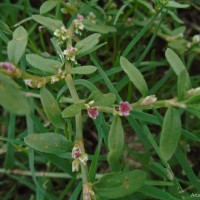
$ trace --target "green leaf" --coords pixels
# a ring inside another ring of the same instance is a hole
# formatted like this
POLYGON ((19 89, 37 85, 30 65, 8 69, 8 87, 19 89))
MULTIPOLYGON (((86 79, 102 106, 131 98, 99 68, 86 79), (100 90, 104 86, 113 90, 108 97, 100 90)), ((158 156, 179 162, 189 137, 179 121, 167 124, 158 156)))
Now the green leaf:
POLYGON ((82 40, 81 40, 78 42, 77 43, 75 47, 78 49, 77 54, 77 56, 81 54, 83 54, 91 49, 96 45, 99 43, 99 39, 101 35, 97 33, 90 35, 82 40))
POLYGON ((185 95, 187 90, 191 87, 191 85, 188 72, 181 60, 175 52, 169 48, 168 48, 165 53, 166 58, 172 68, 178 77, 178 96, 179 100, 183 99, 185 95))
POLYGON ((116 32, 116 28, 115 27, 106 25, 101 23, 95 24, 85 19, 84 18, 83 23, 84 25, 86 30, 94 32, 97 32, 102 34, 106 34, 110 32, 116 32))
POLYGON ((72 147, 72 143, 66 139, 63 135, 56 133, 41 133, 39 134, 31 134, 25 137, 24 140, 26 144, 32 148, 41 152, 57 154, 62 153, 66 153, 66 152, 71 150, 72 147))
POLYGON ((177 83, 178 87, 178 100, 180 100, 184 99, 185 95, 186 95, 186 91, 190 89, 191 85, 190 87, 190 82, 189 75, 185 69, 184 71, 182 71, 178 77, 178 85, 177 83))
POLYGON ((55 7, 57 7, 55 6, 59 3, 58 2, 57 0, 50 0, 46 1, 41 5, 40 10, 40 14, 42 14, 46 13, 50 11, 55 7))
POLYGON ((28 102, 24 95, 23 95, 19 89, 19 86, 10 78, 1 74, 0 75, 0 105, 5 109, 12 113, 19 115, 25 115, 30 113, 30 110, 28 102))
POLYGON ((32 16, 33 20, 49 29, 53 31, 55 31, 55 29, 60 28, 62 25, 63 27, 63 25, 62 21, 53 19, 48 17, 46 17, 39 15, 34 15, 32 16))
POLYGON ((74 104, 69 106, 63 110, 62 115, 63 118, 68 118, 73 117, 80 112, 81 112, 81 110, 86 108, 85 104, 84 103, 80 103, 78 104, 74 104))
POLYGON ((146 96, 148 92, 148 88, 145 80, 143 76, 139 70, 131 63, 124 57, 121 56, 120 61, 121 66, 124 71, 128 76, 130 80, 140 92, 143 95, 141 96, 146 96))
POLYGON ((26 59, 30 65, 31 64, 34 67, 42 71, 47 72, 54 74, 56 74, 58 70, 58 68, 62 66, 61 62, 57 61, 58 60, 47 59, 35 54, 27 54, 26 57, 26 59))
POLYGON ((98 181, 93 184, 93 188, 95 192, 96 193, 105 198, 112 199, 116 199, 124 197, 129 195, 139 190, 144 184, 144 182, 146 178, 146 174, 144 171, 140 170, 134 170, 132 171, 131 171, 123 173, 114 173, 108 174, 104 176, 98 181))
POLYGON ((175 8, 187 8, 191 5, 185 4, 181 4, 177 2, 173 1, 168 1, 170 2, 166 4, 166 7, 175 8))
POLYGON ((19 64, 18 63, 23 55, 25 51, 28 39, 28 34, 26 30, 21 26, 20 25, 13 33, 13 39, 8 43, 7 50, 9 60, 15 64, 19 64))
POLYGON ((179 140, 181 133, 181 124, 180 115, 178 110, 174 108, 168 108, 168 109, 165 115, 162 129, 161 133, 160 142, 160 152, 164 159, 167 161, 171 158, 176 150, 179 140))
POLYGON ((41 88, 40 93, 41 101, 45 112, 48 118, 52 123, 52 124, 58 128, 60 128, 64 129, 65 125, 65 121, 63 119, 61 115, 61 111, 57 102, 53 95, 44 87, 45 88, 41 88))
POLYGON ((116 98, 115 94, 111 93, 104 94, 100 92, 96 91, 92 93, 86 101, 88 104, 90 101, 94 101, 95 102, 91 105, 94 106, 108 106, 114 104, 115 100, 116 102, 116 98))
POLYGON ((121 119, 119 116, 115 116, 114 120, 113 121, 109 132, 108 139, 108 150, 109 148, 108 161, 110 166, 113 172, 114 171, 120 171, 121 169, 120 161, 119 160, 122 154, 123 154, 124 148, 124 132, 122 124, 121 119))
POLYGON ((4 21, 0 20, 0 30, 1 30, 6 34, 10 34, 8 35, 12 34, 12 32, 9 27, 4 21))
POLYGON ((172 68, 176 74, 178 76, 179 76, 181 72, 185 70, 185 67, 181 60, 178 56, 172 49, 168 48, 167 49, 165 53, 166 58, 172 68))
POLYGON ((94 66, 89 65, 87 66, 83 66, 72 68, 72 69, 71 73, 74 74, 92 74, 93 73, 98 69, 94 66))

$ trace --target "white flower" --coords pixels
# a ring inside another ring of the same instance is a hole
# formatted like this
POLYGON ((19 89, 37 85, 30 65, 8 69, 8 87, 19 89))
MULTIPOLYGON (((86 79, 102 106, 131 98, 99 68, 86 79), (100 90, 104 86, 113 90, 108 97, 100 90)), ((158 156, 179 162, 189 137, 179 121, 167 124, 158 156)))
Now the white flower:
POLYGON ((80 166, 80 161, 78 159, 74 159, 76 160, 73 160, 72 165, 72 172, 73 172, 77 171, 78 173, 80 166))
POLYGON ((59 81, 59 79, 55 76, 51 76, 51 84, 55 84, 54 83, 59 81))
POLYGON ((61 26, 60 28, 55 30, 54 33, 54 34, 57 38, 59 43, 62 43, 70 37, 70 35, 69 30, 64 27, 66 26, 61 26))
POLYGON ((86 163, 88 160, 88 155, 86 153, 82 153, 80 157, 78 158, 83 165, 86 165, 86 163))
POLYGON ((78 49, 71 46, 69 47, 65 50, 63 52, 64 55, 66 55, 66 59, 69 60, 70 60, 76 64, 77 63, 75 59, 75 56, 78 49))
POLYGON ((74 27, 75 29, 74 30, 76 34, 80 34, 81 36, 81 32, 80 31, 84 30, 84 26, 82 22, 84 17, 82 15, 78 14, 77 19, 76 19, 72 22, 74 23, 74 27))

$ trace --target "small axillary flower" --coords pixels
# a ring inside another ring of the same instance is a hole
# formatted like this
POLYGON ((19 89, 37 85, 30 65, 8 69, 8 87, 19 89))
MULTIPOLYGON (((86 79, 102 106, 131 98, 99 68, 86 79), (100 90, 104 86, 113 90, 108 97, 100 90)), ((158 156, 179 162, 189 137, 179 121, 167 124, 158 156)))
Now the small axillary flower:
POLYGON ((92 188, 92 184, 88 182, 84 184, 83 189, 83 200, 92 200, 96 199, 95 193, 94 192, 92 188))
POLYGON ((72 172, 79 171, 80 163, 83 163, 81 164, 86 165, 86 163, 88 159, 88 155, 86 153, 82 152, 78 142, 76 143, 75 144, 72 150, 72 158, 74 159, 72 163, 72 172))
POLYGON ((146 97, 141 101, 141 105, 144 105, 149 106, 153 104, 157 101, 157 97, 155 95, 151 95, 146 97))
POLYGON ((87 107, 87 112, 89 117, 93 119, 97 119, 96 118, 99 114, 98 108, 96 107, 89 107, 88 109, 87 107))
POLYGON ((78 49, 71 46, 69 46, 65 51, 64 49, 63 54, 66 55, 66 59, 69 60, 70 60, 76 64, 77 64, 76 60, 75 59, 76 53, 78 49))
POLYGON ((0 65, 1 68, 9 73, 15 73, 16 72, 16 68, 12 63, 8 62, 1 62, 0 65))
POLYGON ((74 32, 77 34, 81 35, 81 31, 85 30, 84 29, 84 26, 82 21, 83 21, 84 18, 83 15, 78 14, 77 19, 76 19, 73 21, 74 25, 74 32))
POLYGON ((120 102, 119 109, 119 114, 123 116, 127 116, 130 115, 130 112, 132 108, 131 107, 128 101, 124 101, 126 102, 120 102))
POLYGON ((70 38, 70 31, 69 30, 64 27, 66 26, 61 26, 61 27, 55 30, 54 32, 54 36, 56 36, 59 43, 61 44, 66 40, 70 38))

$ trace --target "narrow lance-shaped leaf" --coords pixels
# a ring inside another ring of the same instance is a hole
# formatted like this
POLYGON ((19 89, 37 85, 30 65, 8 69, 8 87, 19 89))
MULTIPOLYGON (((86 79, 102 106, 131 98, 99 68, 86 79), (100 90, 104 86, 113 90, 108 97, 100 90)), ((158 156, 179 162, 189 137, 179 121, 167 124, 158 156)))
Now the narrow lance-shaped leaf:
POLYGON ((77 55, 83 54, 91 49, 96 45, 98 44, 99 40, 99 39, 101 35, 97 33, 90 35, 82 40, 78 41, 75 47, 78 49, 77 55))
POLYGON ((109 132, 108 141, 108 150, 109 148, 108 161, 110 166, 113 172, 114 171, 120 171, 121 169, 120 160, 119 160, 123 153, 124 147, 124 132, 122 124, 121 119, 119 116, 115 116, 114 120, 113 121, 109 132))
POLYGON ((19 91, 19 86, 11 79, 8 77, 1 74, 0 75, 0 105, 5 109, 12 113, 20 115, 25 115, 30 113, 30 110, 29 105, 27 100, 20 90, 19 91))
POLYGON ((27 145, 36 150, 41 152, 57 154, 62 153, 66 153, 67 151, 71 151, 72 145, 72 143, 66 139, 63 135, 56 133, 41 133, 39 134, 31 134, 25 137, 24 140, 27 145))
POLYGON ((55 7, 57 7, 55 6, 59 3, 58 2, 57 0, 50 0, 46 1, 41 5, 40 10, 40 14, 42 14, 46 13, 50 11, 55 7))
POLYGON ((177 86, 178 94, 178 98, 179 100, 183 99, 185 95, 187 90, 191 87, 191 85, 188 72, 186 68, 179 57, 178 56, 172 49, 168 48, 165 53, 166 58, 172 68, 177 76, 178 76, 178 88, 177 86))
POLYGON ((123 173, 114 173, 108 174, 104 176, 98 181, 93 184, 93 188, 95 192, 96 193, 105 198, 112 199, 116 199, 128 196, 137 191, 144 185, 144 182, 146 178, 146 174, 144 171, 140 170, 135 170, 131 171, 123 173))
POLYGON ((168 161, 173 155, 177 147, 181 133, 181 123, 179 111, 175 108, 168 108, 168 109, 165 115, 162 129, 161 133, 160 142, 160 152, 164 159, 168 161))
POLYGON ((72 68, 72 69, 71 73, 74 74, 92 74, 93 73, 98 69, 94 66, 89 65, 87 66, 83 66, 72 68))
POLYGON ((44 110, 48 118, 52 123, 56 127, 64 129, 65 123, 64 119, 62 118, 61 111, 57 102, 53 95, 52 95, 45 87, 41 89, 40 92, 41 99, 44 110))
POLYGON ((146 96, 148 92, 148 88, 145 80, 143 76, 139 70, 131 63, 124 57, 121 56, 120 61, 121 66, 124 71, 128 76, 130 80, 140 92, 143 95, 141 96, 146 96))
POLYGON ((77 103, 79 104, 74 104, 67 107, 63 110, 62 115, 63 118, 68 118, 73 117, 80 112, 82 112, 80 111, 86 107, 84 103, 77 103))
POLYGON ((23 55, 25 51, 28 39, 28 34, 26 30, 21 26, 20 25, 13 33, 13 38, 8 44, 7 51, 9 60, 15 64, 19 64, 18 63, 23 55))
POLYGON ((58 62, 60 61, 44 58, 38 55, 34 54, 27 54, 26 57, 26 59, 30 65, 31 64, 34 67, 41 70, 41 71, 48 72, 54 74, 56 74, 58 70, 58 68, 62 66, 61 62, 58 62))
POLYGON ((108 106, 114 104, 115 100, 116 102, 116 98, 115 94, 111 93, 103 94, 100 92, 95 91, 95 92, 92 93, 86 101, 86 103, 91 102, 89 101, 93 101, 95 102, 91 105, 94 106, 108 106))

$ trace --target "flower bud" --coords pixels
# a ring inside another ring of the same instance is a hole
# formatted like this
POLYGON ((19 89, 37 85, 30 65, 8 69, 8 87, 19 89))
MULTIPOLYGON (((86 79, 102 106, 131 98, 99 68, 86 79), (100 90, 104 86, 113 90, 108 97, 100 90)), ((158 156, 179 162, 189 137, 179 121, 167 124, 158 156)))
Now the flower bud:
POLYGON ((10 73, 15 73, 16 69, 14 65, 12 63, 8 62, 1 62, 0 65, 1 68, 2 66, 2 69, 10 73))
POLYGON ((130 102, 124 101, 126 102, 121 102, 119 106, 119 111, 121 115, 126 116, 130 115, 130 112, 132 108, 131 107, 129 103, 130 102))
POLYGON ((76 19, 73 21, 74 25, 74 29, 75 33, 81 35, 81 32, 80 31, 84 30, 84 26, 82 22, 84 17, 82 15, 78 14, 77 19, 76 19))
POLYGON ((98 108, 94 107, 89 107, 88 109, 87 107, 88 116, 93 119, 97 119, 96 118, 99 114, 98 108))
POLYGON ((151 105, 157 101, 157 97, 155 95, 151 95, 146 97, 141 101, 141 105, 146 105, 147 106, 151 105))
POLYGON ((80 166, 80 161, 78 159, 74 159, 76 160, 73 160, 72 165, 72 172, 73 172, 77 171, 78 173, 80 166))

